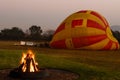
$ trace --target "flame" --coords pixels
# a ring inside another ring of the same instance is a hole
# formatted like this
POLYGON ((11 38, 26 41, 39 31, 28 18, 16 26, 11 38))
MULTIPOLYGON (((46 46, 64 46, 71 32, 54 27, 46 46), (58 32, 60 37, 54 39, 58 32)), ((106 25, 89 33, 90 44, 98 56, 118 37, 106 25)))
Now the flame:
POLYGON ((38 66, 37 68, 38 63, 35 61, 35 57, 34 53, 30 50, 28 50, 27 53, 22 53, 22 57, 20 63, 22 66, 22 71, 25 72, 32 72, 39 71, 38 66))

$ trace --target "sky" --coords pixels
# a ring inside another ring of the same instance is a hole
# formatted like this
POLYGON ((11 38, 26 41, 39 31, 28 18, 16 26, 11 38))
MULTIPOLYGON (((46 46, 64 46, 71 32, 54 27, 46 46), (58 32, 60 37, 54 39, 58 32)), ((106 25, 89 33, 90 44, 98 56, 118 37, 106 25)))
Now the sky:
POLYGON ((24 30, 29 29, 30 26, 35 25, 42 26, 40 27, 44 30, 48 30, 51 29, 55 30, 60 24, 64 19, 73 13, 74 13, 81 10, 92 10, 96 11, 102 15, 106 18, 110 25, 120 25, 119 20, 120 22, 120 0, 0 0, 0 29, 15 27, 18 27, 24 30))

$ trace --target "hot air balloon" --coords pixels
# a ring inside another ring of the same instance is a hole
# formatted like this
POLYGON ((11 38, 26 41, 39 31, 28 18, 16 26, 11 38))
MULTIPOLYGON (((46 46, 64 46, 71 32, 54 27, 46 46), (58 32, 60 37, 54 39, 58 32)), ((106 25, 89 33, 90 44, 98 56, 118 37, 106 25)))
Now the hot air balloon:
POLYGON ((112 34, 110 27, 106 19, 101 15, 97 12, 96 11, 88 10, 81 10, 83 11, 79 11, 75 13, 74 13, 66 18, 59 26, 55 32, 51 42, 50 41, 50 45, 52 48, 56 48, 71 49, 83 49, 100 50, 115 50, 119 49, 119 44, 115 37, 112 34))

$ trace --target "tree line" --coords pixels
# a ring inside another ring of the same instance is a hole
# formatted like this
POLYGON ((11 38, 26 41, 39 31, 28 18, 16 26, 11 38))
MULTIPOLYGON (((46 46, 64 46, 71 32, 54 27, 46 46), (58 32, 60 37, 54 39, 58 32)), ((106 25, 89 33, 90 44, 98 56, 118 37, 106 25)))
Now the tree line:
MULTIPOLYGON (((32 25, 29 29, 24 32, 23 30, 17 27, 13 27, 10 29, 5 29, 1 30, 0 35, 0 40, 24 40, 39 41, 50 41, 51 40, 53 36, 54 30, 48 30, 44 32, 43 31, 41 27, 36 25, 32 25)), ((118 31, 113 31, 111 30, 113 35, 118 41, 120 44, 120 32, 118 31)))
POLYGON ((112 31, 113 36, 117 39, 120 44, 120 32, 118 31, 112 31))
POLYGON ((36 25, 32 25, 31 27, 24 32, 23 30, 17 27, 13 27, 10 29, 6 28, 0 31, 0 40, 22 40, 37 41, 42 41, 42 40, 46 41, 50 41, 52 38, 54 31, 55 30, 48 30, 44 32, 43 31, 41 27, 36 25))

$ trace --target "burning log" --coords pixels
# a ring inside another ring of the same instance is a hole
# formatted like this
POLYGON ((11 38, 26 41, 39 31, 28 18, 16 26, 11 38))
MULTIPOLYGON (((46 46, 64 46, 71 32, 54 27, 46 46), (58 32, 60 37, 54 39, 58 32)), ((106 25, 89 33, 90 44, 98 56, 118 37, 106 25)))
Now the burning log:
POLYGON ((21 63, 20 61, 21 64, 19 68, 23 68, 21 69, 19 70, 22 70, 22 72, 35 72, 39 71, 38 66, 37 68, 38 63, 35 61, 35 57, 32 51, 30 50, 26 53, 28 54, 23 53, 23 55, 21 59, 21 63))
POLYGON ((10 74, 11 77, 20 78, 29 78, 27 79, 32 78, 39 78, 43 77, 48 76, 48 74, 45 69, 40 69, 38 68, 38 64, 35 60, 35 56, 31 50, 27 50, 29 51, 25 54, 24 52, 22 55, 21 61, 20 62, 20 66, 17 68, 11 71, 10 74))

